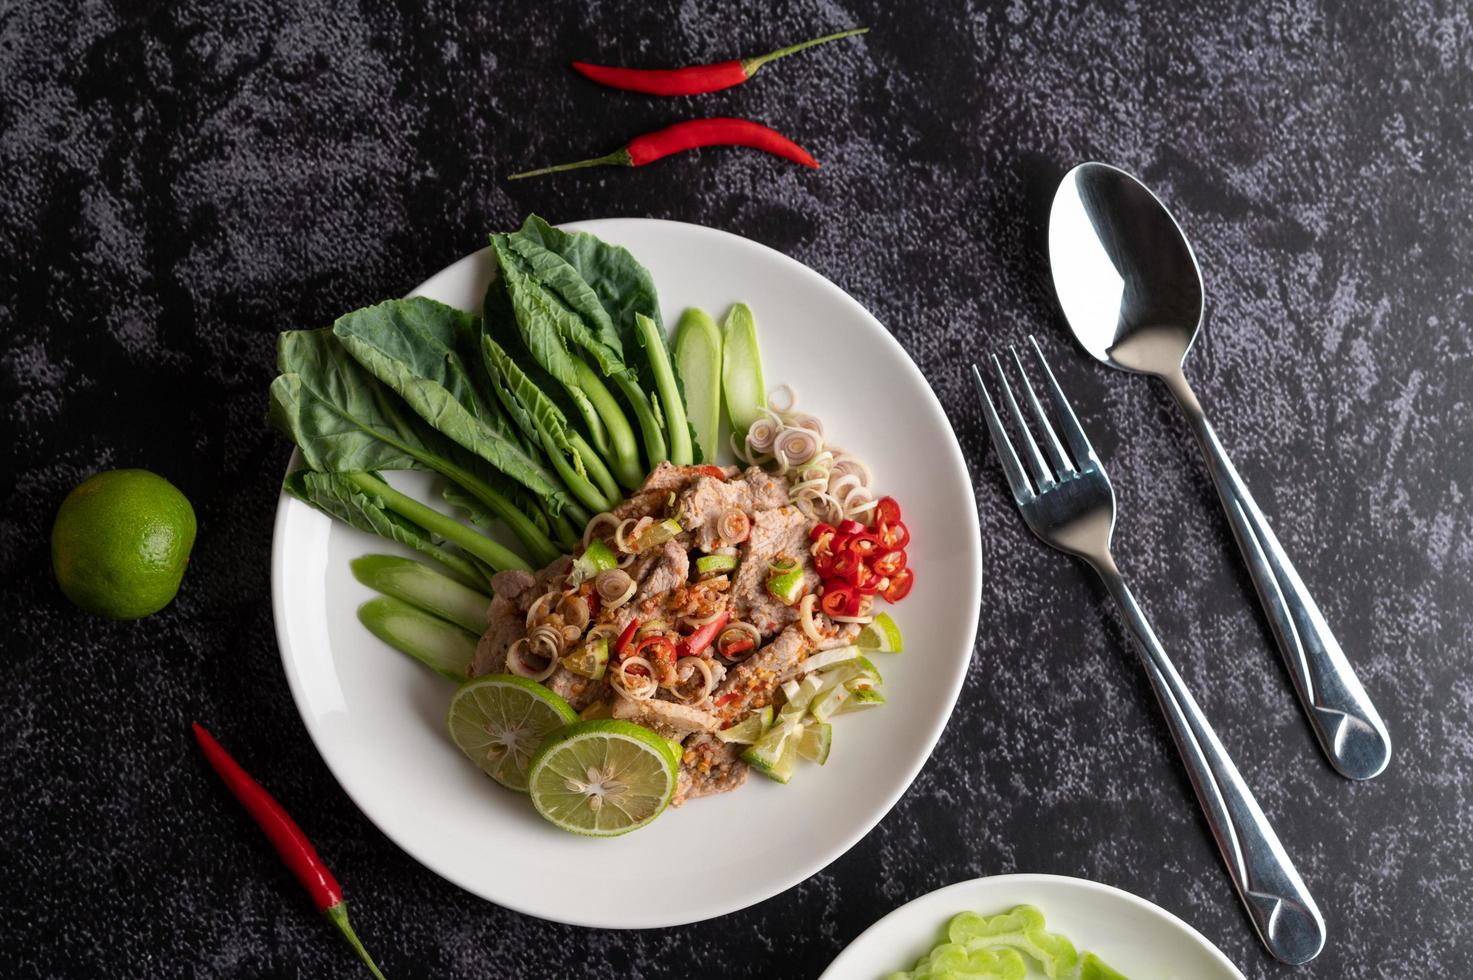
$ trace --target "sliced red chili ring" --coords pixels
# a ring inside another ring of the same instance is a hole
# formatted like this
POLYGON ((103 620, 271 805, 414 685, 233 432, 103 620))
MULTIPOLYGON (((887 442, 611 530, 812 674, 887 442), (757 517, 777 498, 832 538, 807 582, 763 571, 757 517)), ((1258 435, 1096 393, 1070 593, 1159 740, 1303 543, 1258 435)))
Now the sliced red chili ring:
POLYGON ((875 533, 866 531, 853 536, 847 543, 847 549, 862 558, 867 558, 881 550, 880 538, 875 533))
POLYGON ((908 595, 913 585, 914 575, 912 570, 906 568, 901 570, 891 578, 888 586, 883 593, 886 600, 890 602, 898 602, 908 595))
POLYGON ((872 561, 872 568, 879 576, 886 577, 894 576, 907 565, 907 554, 902 548, 882 553, 872 561))
POLYGON ((677 651, 673 642, 665 636, 650 636, 640 641, 636 647, 636 654, 652 661, 661 659, 672 662, 677 658, 677 651), (652 649, 653 653, 646 653, 652 649))
POLYGON ((723 482, 726 478, 726 474, 721 467, 713 465, 698 465, 691 468, 695 473, 713 478, 723 482))
POLYGON ((810 533, 810 540, 816 542, 818 541, 826 534, 832 535, 837 530, 834 526, 827 523, 817 523, 810 533))
POLYGON ((835 555, 830 552, 824 552, 814 556, 814 563, 815 567, 821 578, 827 578, 834 575, 834 563, 835 555))
POLYGON ((893 497, 887 496, 879 498, 873 512, 876 525, 895 525, 901 521, 901 512, 899 504, 893 497))
POLYGON ((872 595, 878 592, 881 579, 869 566, 861 562, 857 565, 853 574, 846 577, 846 581, 863 595, 872 595))
POLYGON ((866 530, 863 524, 851 519, 846 519, 839 524, 837 528, 838 533, 846 536, 852 536, 866 530))
POLYGON ((630 644, 641 623, 636 619, 632 619, 621 632, 614 646, 615 653, 621 657, 626 656, 630 644))
POLYGON ((863 564, 861 557, 849 550, 838 551, 833 557, 832 564, 832 574, 841 578, 847 579, 854 574, 854 569, 863 564))
POLYGON ((905 523, 903 521, 892 523, 883 523, 878 525, 878 533, 880 540, 887 549, 904 549, 910 540, 910 534, 905 523))
POLYGON ((743 638, 724 645, 718 644, 718 652, 721 656, 731 659, 756 647, 754 641, 749 637, 744 636, 743 638))
POLYGON ((821 607, 827 615, 832 616, 853 615, 848 611, 852 605, 857 608, 860 596, 850 585, 837 580, 830 580, 825 586, 825 590, 821 600, 821 607))

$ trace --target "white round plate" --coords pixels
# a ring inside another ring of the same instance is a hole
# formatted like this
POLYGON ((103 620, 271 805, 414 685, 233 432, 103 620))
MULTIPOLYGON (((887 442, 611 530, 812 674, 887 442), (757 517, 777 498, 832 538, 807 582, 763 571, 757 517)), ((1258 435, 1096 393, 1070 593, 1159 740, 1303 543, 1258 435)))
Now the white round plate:
POLYGON ((1228 958, 1192 927, 1149 901, 1113 887, 1084 879, 1040 874, 1014 874, 975 879, 941 888, 896 909, 861 934, 834 961, 819 980, 876 980, 891 971, 906 970, 942 940, 945 924, 957 913, 970 910, 985 915, 999 914, 1019 904, 1035 905, 1044 915, 1048 930, 1066 936, 1079 950, 1097 953, 1109 966, 1135 980, 1245 980, 1228 958))
MULTIPOLYGON (((905 635, 906 653, 878 657, 889 704, 836 723, 833 753, 825 766, 804 764, 786 787, 753 775, 740 790, 670 809, 649 827, 616 839, 585 839, 559 831, 536 815, 528 799, 491 782, 452 745, 446 733, 450 684, 375 639, 356 621, 356 608, 371 595, 350 574, 348 562, 359 554, 396 550, 387 541, 355 531, 284 495, 279 502, 273 552, 273 600, 280 651, 291 690, 315 744, 348 795, 389 838, 430 869, 479 896, 527 914, 573 924, 607 928, 665 927, 699 921, 760 902, 806 879, 849 849, 887 813, 925 763, 951 712, 968 664, 977 626, 981 579, 979 528, 967 469, 945 413, 912 360, 872 315, 826 278, 774 250, 731 234, 689 224, 643 219, 610 219, 568 225, 627 247, 653 273, 668 325, 688 306, 701 306, 720 318, 730 303, 744 300, 755 310, 767 384, 789 383, 797 390, 800 407, 823 418, 831 440, 870 462, 879 491, 897 496, 913 536, 908 550, 917 581, 911 595, 892 610, 905 635)), ((445 269, 415 291, 463 308, 477 310, 495 265, 485 249, 445 269)), ((390 474, 428 500, 429 483, 419 474, 390 474)))

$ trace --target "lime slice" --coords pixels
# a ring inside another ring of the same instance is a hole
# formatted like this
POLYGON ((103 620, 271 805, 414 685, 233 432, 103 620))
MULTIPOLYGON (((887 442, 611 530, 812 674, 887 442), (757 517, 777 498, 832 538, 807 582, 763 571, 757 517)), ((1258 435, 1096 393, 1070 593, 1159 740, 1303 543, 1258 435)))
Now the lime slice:
POLYGON ((679 760, 670 742, 646 728, 621 720, 579 721, 549 736, 537 752, 528 771, 528 785, 534 806, 543 817, 565 831, 591 836, 616 836, 642 827, 654 820, 667 806, 674 791, 679 760))
POLYGON ((832 725, 825 723, 810 723, 804 725, 797 741, 797 753, 799 757, 815 762, 821 765, 825 763, 830 751, 832 735, 832 725))
POLYGON ((780 725, 774 727, 755 743, 744 751, 740 757, 760 773, 769 778, 782 783, 788 783, 796 763, 797 753, 796 725, 780 725))
POLYGON ((881 691, 872 687, 857 687, 850 692, 850 697, 843 701, 837 710, 836 714, 846 714, 879 706, 885 703, 886 699, 881 691))
POLYGON ((504 786, 520 792, 527 792, 527 771, 532 757, 548 735, 577 720, 577 715, 563 699, 543 686, 523 677, 507 674, 495 674, 473 679, 461 685, 451 699, 449 718, 450 735, 455 744, 486 773, 504 786))
POLYGON ((880 612, 875 616, 873 621, 862 629, 855 642, 859 648, 880 652, 901 653, 903 648, 901 631, 887 612, 880 612))
POLYGON ((772 705, 767 705, 759 712, 753 714, 734 726, 716 732, 717 738, 726 743, 751 744, 759 740, 772 724, 774 715, 772 705))

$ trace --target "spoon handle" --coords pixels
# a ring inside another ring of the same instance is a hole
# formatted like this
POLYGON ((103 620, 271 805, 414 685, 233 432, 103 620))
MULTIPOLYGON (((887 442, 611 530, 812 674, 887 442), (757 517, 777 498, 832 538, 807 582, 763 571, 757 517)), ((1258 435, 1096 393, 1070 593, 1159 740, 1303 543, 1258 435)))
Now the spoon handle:
POLYGON ((1111 557, 1086 558, 1101 577, 1127 623, 1193 787, 1233 883, 1258 934, 1273 956, 1297 966, 1317 957, 1326 940, 1326 926, 1316 904, 1241 774, 1163 648, 1111 557))
POLYGON ((1312 729, 1334 769, 1349 779, 1368 779, 1381 773, 1390 761, 1390 735, 1313 599, 1226 453, 1182 372, 1162 376, 1190 421, 1287 668, 1312 729))

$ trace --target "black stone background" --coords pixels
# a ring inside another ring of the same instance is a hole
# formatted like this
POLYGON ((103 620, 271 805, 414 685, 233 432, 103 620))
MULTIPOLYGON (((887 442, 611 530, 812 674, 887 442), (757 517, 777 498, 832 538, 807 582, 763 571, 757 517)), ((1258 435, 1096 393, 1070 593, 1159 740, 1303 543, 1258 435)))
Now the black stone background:
POLYGON ((347 884, 358 929, 392 977, 812 977, 865 926, 910 898, 972 876, 1024 870, 1088 876, 1140 893, 1195 924, 1253 978, 1291 975, 1264 955, 1238 906, 1107 599, 1085 571, 1033 541, 1007 503, 964 376, 968 358, 1036 330, 1049 346, 1122 495, 1117 556, 1326 911, 1330 945, 1305 977, 1468 976, 1473 970, 1469 887, 1473 773, 1470 464, 1473 25, 1460 0, 1392 4, 1096 2, 470 3, 28 3, 0 8, 0 324, 4 659, 0 659, 0 973, 7 977, 316 977, 364 975, 197 757, 187 722, 205 718, 297 815, 347 884), (288 452, 261 424, 276 334, 403 291, 533 209, 556 220, 641 214, 709 224, 765 242, 816 268, 871 308, 914 355, 948 407, 975 474, 987 562, 979 643, 969 680, 938 751, 898 807, 856 848, 806 883, 752 909, 688 928, 618 933, 559 927, 501 910, 441 881, 384 840, 339 790, 307 739, 278 665, 268 594, 268 552, 277 486, 288 452), (1301 719, 1188 432, 1160 385, 1099 369, 1068 342, 1052 304, 1043 244, 1047 203, 1063 170, 1094 157, 1137 171, 1174 206, 1206 271, 1210 318, 1188 368, 1226 443, 1390 722, 1399 751, 1389 773, 1365 786, 1332 775, 1301 719), (62 495, 93 470, 142 465, 168 476, 195 501, 201 532, 182 594, 164 613, 134 624, 103 623, 72 610, 50 581, 46 533, 62 495), (514 168, 606 152, 637 133, 689 116, 727 113, 771 122, 806 144, 825 164, 815 173, 745 151, 707 151, 653 167, 506 184, 514 168), (858 23, 873 35, 769 68, 747 87, 697 100, 661 101, 598 90, 565 68, 572 57, 651 65, 748 53, 858 23))

